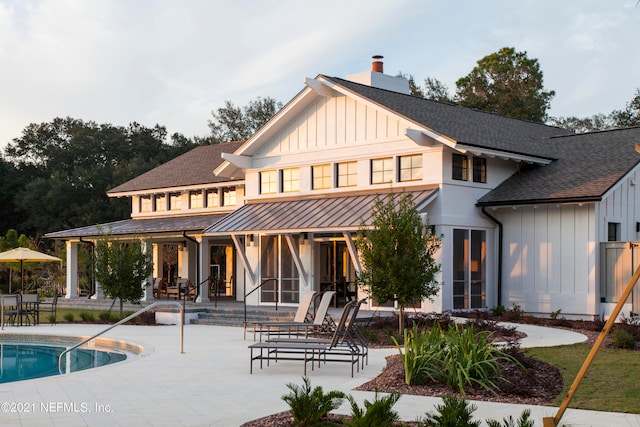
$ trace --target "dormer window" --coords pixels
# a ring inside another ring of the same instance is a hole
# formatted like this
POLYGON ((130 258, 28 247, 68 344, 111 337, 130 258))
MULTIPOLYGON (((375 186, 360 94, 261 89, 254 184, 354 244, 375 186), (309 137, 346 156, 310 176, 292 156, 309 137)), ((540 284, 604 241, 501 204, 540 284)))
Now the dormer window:
POLYGON ((158 194, 160 195, 155 195, 154 200, 154 211, 165 211, 167 210, 167 206, 166 195, 164 194, 158 194))
POLYGON ((210 208, 213 207, 219 207, 220 205, 220 201, 219 194, 217 189, 213 189, 211 190, 207 190, 206 193, 206 207, 210 208))
POLYGON ((181 210, 182 208, 182 197, 181 193, 172 193, 169 198, 169 202, 170 210, 181 210))
POLYGON ((225 188, 223 191, 223 206, 232 206, 236 205, 236 191, 235 187, 230 187, 232 188, 225 188))
POLYGON ((140 212, 152 212, 153 208, 153 205, 151 196, 143 196, 141 197, 140 198, 140 212))
POLYGON ((452 159, 452 179, 457 180, 461 180, 466 181, 468 180, 469 170, 468 160, 466 156, 454 153, 453 152, 452 159))
POLYGON ((189 209, 199 209, 203 207, 203 192, 201 191, 190 191, 189 194, 189 209))

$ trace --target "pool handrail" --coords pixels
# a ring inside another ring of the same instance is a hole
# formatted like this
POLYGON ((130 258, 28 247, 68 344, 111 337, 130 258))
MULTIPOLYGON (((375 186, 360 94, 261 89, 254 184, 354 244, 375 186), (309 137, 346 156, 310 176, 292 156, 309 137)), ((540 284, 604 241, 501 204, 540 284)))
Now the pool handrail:
POLYGON ((59 356, 58 363, 59 373, 62 374, 64 373, 61 365, 62 359, 65 354, 83 345, 116 327, 122 324, 159 305, 177 305, 180 310, 179 322, 180 326, 179 342, 180 354, 184 353, 183 349, 184 333, 184 307, 179 301, 160 301, 151 304, 143 308, 112 325, 98 333, 64 350, 59 356))

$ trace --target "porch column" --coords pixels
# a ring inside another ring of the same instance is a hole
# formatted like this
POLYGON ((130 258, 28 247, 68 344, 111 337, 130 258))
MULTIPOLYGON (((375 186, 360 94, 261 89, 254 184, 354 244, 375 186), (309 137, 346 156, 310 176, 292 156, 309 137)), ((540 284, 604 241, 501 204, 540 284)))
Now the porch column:
MULTIPOLYGON (((143 284, 144 290, 142 301, 154 301, 153 289, 154 273, 155 267, 154 263, 154 268, 143 284)), ((151 253, 152 262, 155 262, 154 256, 156 251, 154 251, 154 245, 152 244, 150 239, 145 239, 147 240, 141 241, 142 249, 145 254, 151 253)))
POLYGON ((209 276, 209 272, 208 239, 201 237, 195 238, 199 241, 198 248, 199 249, 197 254, 198 260, 197 264, 199 271, 197 275, 200 281, 205 283, 199 284, 199 294, 196 302, 209 302, 209 296, 208 281, 204 282, 209 276))
POLYGON ((69 299, 72 298, 78 298, 78 242, 68 241, 66 243, 66 291, 65 298, 69 299))

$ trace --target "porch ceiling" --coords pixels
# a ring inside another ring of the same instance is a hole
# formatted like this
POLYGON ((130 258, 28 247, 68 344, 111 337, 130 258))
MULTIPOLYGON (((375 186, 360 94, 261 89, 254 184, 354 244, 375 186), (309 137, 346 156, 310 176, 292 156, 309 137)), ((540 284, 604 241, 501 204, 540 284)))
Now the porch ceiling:
POLYGON ((114 235, 135 235, 139 236, 152 233, 189 232, 198 232, 202 233, 206 228, 223 218, 229 214, 216 214, 212 215, 204 215, 182 216, 157 218, 137 219, 129 219, 102 224, 49 233, 44 236, 48 238, 61 239, 65 239, 85 237, 97 237, 104 233, 108 233, 114 235))
MULTIPOLYGON (((265 232, 327 232, 352 231, 359 229, 362 224, 371 224, 371 213, 376 197, 379 196, 384 203, 389 198, 389 193, 369 193, 353 195, 318 197, 304 199, 251 203, 247 204, 205 230, 205 234, 213 235, 222 234, 235 234, 265 232)), ((420 211, 437 196, 437 187, 431 187, 411 192, 415 206, 420 211)))

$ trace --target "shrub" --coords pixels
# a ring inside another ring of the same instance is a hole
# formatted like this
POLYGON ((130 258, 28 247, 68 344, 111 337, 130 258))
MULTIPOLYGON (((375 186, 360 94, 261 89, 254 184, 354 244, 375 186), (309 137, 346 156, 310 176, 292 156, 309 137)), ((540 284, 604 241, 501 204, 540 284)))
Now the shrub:
POLYGON ((513 417, 509 415, 509 418, 503 418, 502 424, 495 420, 486 420, 488 427, 535 427, 534 421, 530 419, 531 411, 529 410, 524 410, 518 420, 514 421, 513 417))
POLYGON ((344 421, 345 425, 352 427, 389 427, 399 420, 399 416, 397 412, 392 409, 402 395, 398 392, 394 392, 382 398, 378 398, 378 393, 376 389, 374 402, 364 401, 364 410, 358 405, 350 394, 347 398, 351 405, 352 412, 351 421, 344 421))
POLYGON ((68 322, 74 322, 74 315, 72 313, 68 313, 64 315, 64 320, 66 320, 68 322))
POLYGON ((474 421, 471 414, 477 409, 477 405, 471 405, 465 400, 451 395, 442 397, 443 404, 435 406, 437 413, 427 413, 425 419, 421 421, 425 427, 480 427, 480 421, 474 421))
POLYGON ((612 332, 611 336, 613 341, 613 345, 617 348, 622 349, 631 349, 635 347, 635 338, 633 334, 626 330, 622 328, 615 328, 612 332))
POLYGON ((82 321, 83 320, 85 322, 93 322, 95 321, 95 317, 93 313, 87 312, 81 312, 79 315, 82 321))
POLYGON ((117 321, 116 316, 113 316, 111 312, 109 311, 104 311, 99 313, 99 319, 106 322, 112 322, 117 321))
POLYGON ((292 383, 286 385, 292 392, 281 397, 289 405, 293 418, 293 426, 308 427, 322 425, 322 420, 330 411, 338 408, 341 404, 345 397, 344 393, 337 391, 332 391, 325 394, 320 386, 316 387, 312 390, 310 385, 310 381, 308 377, 303 377, 304 386, 300 387, 292 383))
POLYGON ((558 319, 560 315, 561 311, 561 309, 559 309, 550 313, 550 318, 554 320, 558 319))
POLYGON ((396 345, 401 356, 405 373, 405 382, 410 385, 419 384, 427 380, 438 382, 443 382, 464 394, 466 386, 475 385, 490 391, 496 391, 498 387, 494 380, 501 378, 500 360, 504 360, 524 368, 513 356, 493 345, 489 339, 489 333, 476 333, 473 325, 455 325, 444 332, 437 322, 429 333, 418 330, 416 325, 410 330, 405 331, 404 352, 396 340, 396 345))
MULTIPOLYGON (((48 317, 49 324, 50 323, 56 323, 56 316, 52 314, 51 313, 48 317)), ((70 320, 73 321, 73 320, 74 319, 70 320)))
POLYGON ((435 323, 429 332, 419 330, 416 323, 411 330, 405 328, 404 335, 404 353, 402 347, 395 338, 393 340, 401 356, 403 363, 405 378, 405 383, 409 385, 422 384, 427 380, 436 381, 442 380, 441 362, 443 359, 443 350, 442 346, 444 334, 439 323, 435 323))

